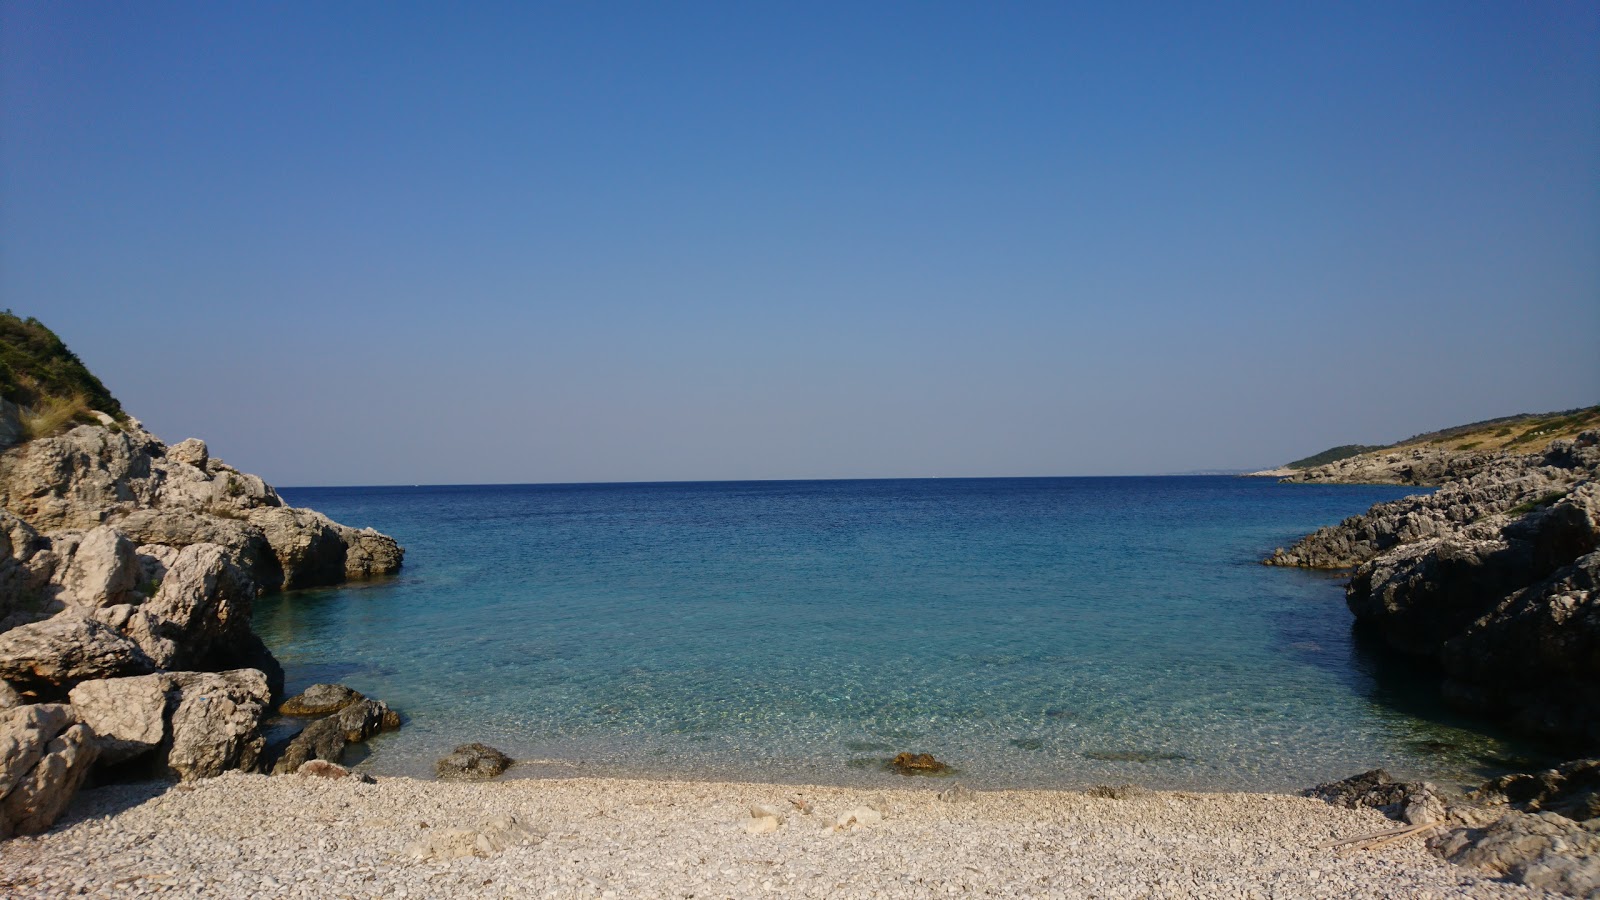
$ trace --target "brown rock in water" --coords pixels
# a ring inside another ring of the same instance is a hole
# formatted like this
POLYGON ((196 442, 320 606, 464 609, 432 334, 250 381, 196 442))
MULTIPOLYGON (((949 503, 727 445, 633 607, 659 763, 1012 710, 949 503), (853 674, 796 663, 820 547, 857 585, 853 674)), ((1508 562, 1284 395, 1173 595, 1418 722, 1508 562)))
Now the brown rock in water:
POLYGON ((318 683, 282 703, 278 711, 284 715, 300 717, 310 717, 326 715, 340 711, 346 707, 366 699, 364 695, 345 686, 337 684, 318 683))
POLYGON ((511 766, 512 760, 499 750, 480 743, 474 742, 456 747, 451 754, 437 761, 436 774, 442 778, 471 778, 484 779, 498 776, 511 766))
POLYGON ((936 775, 945 774, 950 771, 950 767, 930 754, 916 754, 903 751, 891 760, 890 767, 900 774, 909 776, 914 775, 936 775))

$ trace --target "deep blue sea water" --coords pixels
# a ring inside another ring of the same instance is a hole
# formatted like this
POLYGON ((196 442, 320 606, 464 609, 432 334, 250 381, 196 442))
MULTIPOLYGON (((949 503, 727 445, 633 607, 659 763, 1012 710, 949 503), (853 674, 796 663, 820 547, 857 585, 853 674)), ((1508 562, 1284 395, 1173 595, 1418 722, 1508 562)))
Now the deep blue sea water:
POLYGON ((527 761, 526 774, 625 774, 846 784, 899 783, 880 764, 897 751, 929 752, 957 767, 967 785, 1065 787, 1128 782, 1164 787, 1288 790, 1381 765, 1397 774, 1458 783, 1522 749, 1445 713, 1420 678, 1354 638, 1338 577, 1258 565, 1274 547, 1407 491, 1384 487, 1281 485, 1259 478, 1168 477, 839 481, 284 489, 285 500, 394 535, 408 550, 403 574, 378 582, 263 599, 255 626, 286 667, 291 691, 319 680, 341 681, 403 710, 407 726, 373 741, 364 768, 377 773, 428 775, 432 761, 456 744, 479 739, 527 761))

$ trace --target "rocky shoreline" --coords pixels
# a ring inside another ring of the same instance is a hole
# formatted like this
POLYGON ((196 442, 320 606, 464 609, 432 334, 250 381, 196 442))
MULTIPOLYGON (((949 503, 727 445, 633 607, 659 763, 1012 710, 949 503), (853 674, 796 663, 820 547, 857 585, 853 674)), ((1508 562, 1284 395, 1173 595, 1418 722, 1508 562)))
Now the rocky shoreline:
MULTIPOLYGON (((312 510, 287 507, 266 482, 211 457, 204 442, 192 439, 168 447, 131 418, 98 413, 97 422, 24 441, 21 427, 0 428, 13 444, 0 453, 0 838, 47 830, 87 779, 150 776, 186 781, 272 767, 282 748, 269 748, 261 730, 283 691, 282 669, 251 629, 252 603, 259 594, 391 574, 403 564, 403 549, 389 536, 339 524, 312 510)), ((336 755, 345 740, 360 740, 396 722, 384 707, 361 723, 305 754, 309 758, 336 755)), ((17 406, 3 404, 0 419, 17 417, 17 406)))
POLYGON ((1352 570, 1345 598, 1359 625, 1396 651, 1427 661, 1439 675, 1446 698, 1466 711, 1502 720, 1522 731, 1569 744, 1578 753, 1600 750, 1600 593, 1600 431, 1591 430, 1532 454, 1391 454, 1355 458, 1302 473, 1297 482, 1367 481, 1380 472, 1430 483, 1446 478, 1436 492, 1376 505, 1366 513, 1322 529, 1263 561, 1269 565, 1352 570))

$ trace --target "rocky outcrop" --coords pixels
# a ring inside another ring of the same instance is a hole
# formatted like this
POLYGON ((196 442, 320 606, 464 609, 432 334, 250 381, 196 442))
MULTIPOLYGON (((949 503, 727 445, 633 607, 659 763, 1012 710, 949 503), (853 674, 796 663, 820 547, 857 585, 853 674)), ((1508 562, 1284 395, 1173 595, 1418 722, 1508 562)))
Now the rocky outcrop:
POLYGON ((1600 759, 1582 759, 1541 773, 1509 775, 1494 779, 1451 806, 1427 846, 1449 861, 1490 872, 1508 881, 1581 898, 1600 898, 1600 759))
MULTIPOLYGON (((335 705, 335 709, 328 715, 310 724, 291 740, 273 766, 273 774, 297 773, 308 761, 319 760, 335 763, 340 761, 348 744, 363 742, 382 731, 397 729, 401 724, 400 717, 383 702, 369 699, 340 685, 318 685, 314 688, 339 690, 323 690, 314 692, 314 698, 327 701, 322 708, 335 705), (358 699, 336 705, 340 690, 358 699)), ((297 703, 296 708, 305 708, 297 703)))
POLYGON ((348 528, 312 511, 286 507, 271 486, 210 456, 204 443, 193 438, 169 448, 133 420, 106 426, 82 425, 63 434, 31 441, 0 454, 0 505, 42 532, 83 532, 110 524, 135 543, 181 547, 196 543, 214 543, 232 549, 262 589, 273 590, 335 584, 352 577, 368 577, 396 572, 403 560, 403 551, 393 540, 374 531, 348 528))
POLYGON ((1319 530, 1286 549, 1277 549, 1265 564, 1326 569, 1352 568, 1401 545, 1445 536, 1467 536, 1492 530, 1494 523, 1483 524, 1487 519, 1553 502, 1600 471, 1600 432, 1590 431, 1571 441, 1556 441, 1543 454, 1524 456, 1494 455, 1431 494, 1408 497, 1374 506, 1370 511, 1319 530))
POLYGON ((0 711, 0 838, 42 832, 53 824, 89 773, 97 752, 90 729, 79 722, 73 708, 59 704, 33 704, 0 711))
POLYGON ((1446 697, 1465 710, 1506 720, 1524 731, 1600 747, 1600 595, 1600 432, 1586 431, 1573 440, 1554 441, 1543 453, 1521 457, 1495 456, 1433 494, 1383 504, 1276 553, 1268 564, 1325 567, 1356 566, 1346 589, 1347 602, 1358 623, 1394 649, 1436 662, 1446 697))
POLYGON ((265 674, 255 669, 243 669, 224 672, 165 672, 145 676, 85 682, 74 688, 70 696, 72 707, 93 732, 100 752, 108 763, 125 763, 143 758, 149 772, 188 780, 214 776, 233 769, 256 771, 265 743, 260 728, 271 698, 265 674))
MULTIPOLYGON (((0 792, 0 835, 47 826, 94 760, 185 780, 262 767, 262 724, 282 683, 282 669, 250 627, 253 602, 261 592, 322 585, 392 573, 402 565, 403 551, 394 540, 371 529, 351 529, 313 511, 286 507, 272 486, 213 457, 204 442, 193 438, 168 446, 122 412, 108 392, 41 325, 9 318, 9 328, 41 339, 47 353, 7 357, 33 365, 36 371, 7 370, 9 390, 34 390, 40 402, 92 396, 113 414, 77 409, 69 430, 28 440, 16 405, 0 398, 0 707, 39 750, 6 771, 51 773, 45 782, 17 781, 0 792)), ((398 726, 398 716, 383 705, 363 700, 329 725, 340 741, 363 740, 378 729, 398 726)))

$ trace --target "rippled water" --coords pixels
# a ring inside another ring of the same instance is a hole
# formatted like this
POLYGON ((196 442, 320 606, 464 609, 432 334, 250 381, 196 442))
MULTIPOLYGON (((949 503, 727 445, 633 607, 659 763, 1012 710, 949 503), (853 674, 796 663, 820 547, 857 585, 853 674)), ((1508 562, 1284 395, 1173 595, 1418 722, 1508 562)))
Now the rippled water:
POLYGON ((892 782, 881 763, 899 750, 930 752, 957 767, 968 785, 1068 787, 1125 780, 1165 787, 1292 789, 1375 766, 1449 782, 1470 779, 1525 749, 1467 727, 1442 710, 1418 677, 1354 640, 1339 581, 1327 575, 1259 566, 1257 559, 1304 533, 1406 492, 1392 487, 1282 486, 1257 478, 1183 477, 769 482, 627 485, 287 489, 286 500, 395 535, 408 549, 404 574, 379 583, 271 597, 259 603, 256 627, 286 666, 291 688, 337 679, 403 710, 406 728, 372 741, 369 771, 421 775, 453 744, 479 739, 535 763, 526 773, 644 774, 833 783, 892 782))

